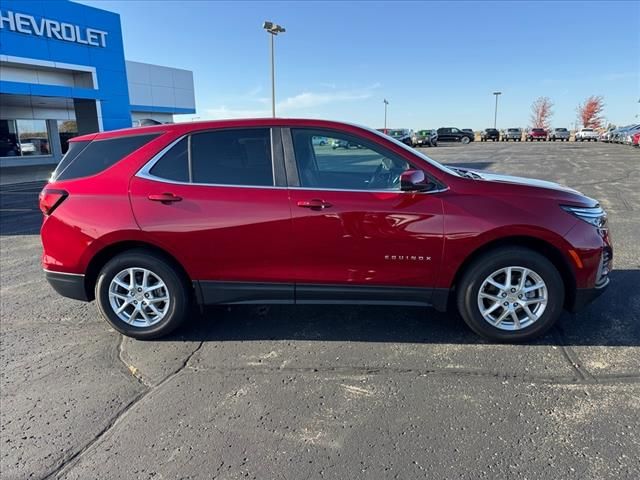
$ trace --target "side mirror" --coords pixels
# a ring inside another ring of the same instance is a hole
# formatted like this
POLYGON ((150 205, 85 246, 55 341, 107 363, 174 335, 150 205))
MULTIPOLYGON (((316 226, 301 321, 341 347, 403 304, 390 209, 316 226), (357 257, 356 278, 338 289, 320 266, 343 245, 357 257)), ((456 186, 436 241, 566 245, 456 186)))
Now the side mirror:
POLYGON ((431 186, 429 182, 426 181, 426 176, 422 170, 409 169, 405 171, 401 174, 400 181, 401 191, 425 191, 429 190, 431 186))

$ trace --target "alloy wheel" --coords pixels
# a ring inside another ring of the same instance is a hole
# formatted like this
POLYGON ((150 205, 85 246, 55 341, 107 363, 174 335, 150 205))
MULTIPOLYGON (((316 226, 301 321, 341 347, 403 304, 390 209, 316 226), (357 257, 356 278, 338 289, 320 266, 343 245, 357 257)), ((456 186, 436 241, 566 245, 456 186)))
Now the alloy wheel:
POLYGON ((147 327, 157 324, 166 316, 170 306, 169 291, 164 281, 156 274, 150 270, 143 268, 131 267, 123 270, 116 274, 111 281, 108 292, 110 305, 116 315, 127 324, 137 327, 147 327))
POLYGON ((483 281, 478 292, 477 302, 480 313, 486 322, 499 329, 509 331, 517 331, 529 327, 543 315, 548 302, 548 291, 546 283, 539 274, 529 268, 518 266, 510 266, 494 271, 483 281))

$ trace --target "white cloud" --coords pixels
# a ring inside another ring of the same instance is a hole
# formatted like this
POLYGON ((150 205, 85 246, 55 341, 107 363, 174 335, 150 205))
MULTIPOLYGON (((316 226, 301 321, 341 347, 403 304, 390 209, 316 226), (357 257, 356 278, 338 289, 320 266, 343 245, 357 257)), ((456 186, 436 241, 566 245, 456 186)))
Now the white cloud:
MULTIPOLYGON (((379 82, 365 87, 356 89, 338 90, 323 92, 306 91, 277 102, 276 108, 279 115, 288 115, 292 113, 298 115, 308 113, 313 108, 339 102, 350 102, 364 100, 372 97, 375 90, 380 87, 379 82)), ((204 109, 202 113, 202 119, 252 118, 257 117, 266 117, 271 115, 270 98, 265 97, 249 98, 251 102, 262 104, 260 108, 232 107, 225 105, 204 109)), ((261 89, 257 88, 251 91, 254 96, 260 93, 261 89)))

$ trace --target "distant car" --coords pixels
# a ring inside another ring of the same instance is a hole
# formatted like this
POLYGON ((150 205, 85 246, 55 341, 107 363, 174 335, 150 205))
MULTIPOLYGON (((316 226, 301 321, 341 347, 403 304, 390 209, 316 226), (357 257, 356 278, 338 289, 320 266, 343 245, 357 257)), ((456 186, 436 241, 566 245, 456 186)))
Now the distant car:
POLYGON ((494 128, 487 128, 481 132, 480 139, 482 141, 486 141, 491 140, 495 142, 500 140, 500 134, 498 130, 494 128))
POLYGON ((607 143, 611 141, 611 139, 612 133, 614 129, 611 129, 610 127, 610 129, 600 134, 599 139, 602 143, 603 142, 607 143))
POLYGON ((335 150, 339 148, 349 149, 352 148, 359 148, 361 147, 357 144, 353 143, 346 140, 342 140, 335 139, 332 143, 332 149, 335 150))
POLYGON ((528 141, 546 141, 547 139, 547 131, 543 128, 532 128, 526 133, 525 140, 528 141))
POLYGON ((502 140, 507 142, 510 140, 517 141, 521 141, 522 139, 522 129, 518 128, 508 128, 503 134, 502 136, 502 140))
POLYGON ((428 129, 424 130, 419 130, 414 133, 413 140, 413 146, 428 146, 433 147, 437 146, 438 135, 436 129, 428 129))
POLYGON ((412 135, 413 137, 413 131, 410 129, 403 128, 405 129, 394 129, 388 130, 388 135, 397 140, 409 146, 413 146, 412 135))
POLYGON ((552 141, 560 140, 563 141, 568 141, 570 136, 570 132, 565 128, 555 128, 550 130, 548 137, 549 140, 552 141))
POLYGON ((599 134, 592 128, 582 128, 576 132, 575 137, 575 141, 598 141, 599 134))
POLYGON ((621 143, 623 143, 627 145, 632 145, 633 140, 633 136, 639 131, 640 131, 640 125, 632 125, 624 130, 621 135, 622 138, 621 143))
POLYGON ((640 147, 640 131, 638 132, 636 132, 632 137, 632 145, 636 147, 640 147))
POLYGON ((36 148, 35 144, 29 141, 21 141, 19 145, 20 145, 20 151, 21 151, 23 155, 28 154, 32 154, 36 153, 36 148))
POLYGON ((145 118, 141 119, 135 120, 132 123, 133 127, 153 126, 162 124, 162 122, 149 118, 145 118))
POLYGON ((463 144, 467 144, 474 140, 474 134, 457 128, 451 127, 442 127, 437 130, 438 140, 446 142, 459 142, 463 144))
POLYGON ((328 145, 328 139, 325 137, 316 137, 314 136, 312 140, 313 141, 313 145, 322 146, 328 145))

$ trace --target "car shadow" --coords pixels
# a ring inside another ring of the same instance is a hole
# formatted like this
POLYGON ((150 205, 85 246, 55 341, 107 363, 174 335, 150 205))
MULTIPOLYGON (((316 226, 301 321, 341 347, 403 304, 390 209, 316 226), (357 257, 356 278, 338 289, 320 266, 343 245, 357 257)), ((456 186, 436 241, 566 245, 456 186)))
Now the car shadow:
MULTIPOLYGON (((194 314, 190 322, 173 335, 166 337, 164 341, 258 341, 267 340, 365 342, 466 344, 494 343, 480 338, 469 330, 457 313, 441 313, 431 309, 416 307, 347 305, 236 305, 206 308, 201 314, 194 314)), ((564 313, 557 326, 545 336, 529 343, 538 345, 613 346, 640 346, 640 324, 637 313, 631 310, 632 306, 640 304, 640 294, 634 286, 640 284, 640 270, 618 270, 611 273, 611 286, 594 302, 577 314, 564 313)))

